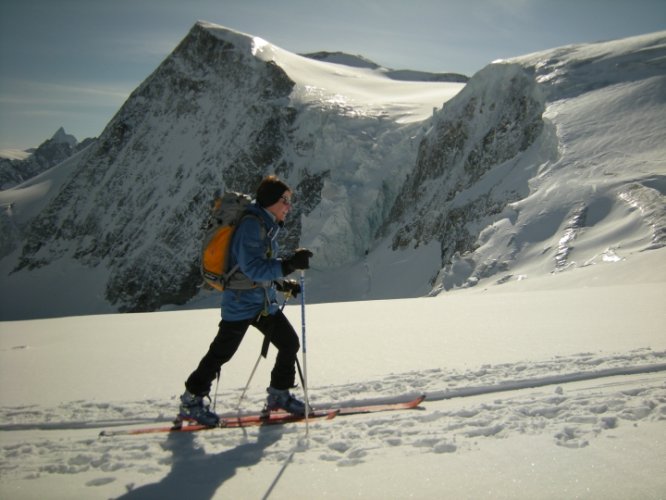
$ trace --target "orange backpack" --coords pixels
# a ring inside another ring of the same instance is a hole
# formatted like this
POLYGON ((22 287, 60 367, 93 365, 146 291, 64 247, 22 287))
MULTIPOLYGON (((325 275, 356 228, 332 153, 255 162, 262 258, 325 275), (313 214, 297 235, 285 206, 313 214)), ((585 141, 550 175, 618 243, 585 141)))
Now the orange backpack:
POLYGON ((232 237, 235 229, 239 224, 252 200, 250 196, 235 192, 226 192, 221 196, 217 196, 214 200, 209 219, 205 227, 205 234, 201 254, 201 272, 205 284, 214 289, 221 291, 226 287, 229 279, 238 269, 238 264, 232 269, 228 269, 232 237))

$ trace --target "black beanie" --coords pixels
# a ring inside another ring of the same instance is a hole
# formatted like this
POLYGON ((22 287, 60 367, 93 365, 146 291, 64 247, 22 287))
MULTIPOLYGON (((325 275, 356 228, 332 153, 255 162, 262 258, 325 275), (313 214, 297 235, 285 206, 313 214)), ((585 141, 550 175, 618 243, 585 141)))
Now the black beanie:
POLYGON ((257 204, 264 208, 269 207, 276 203, 286 191, 290 191, 289 187, 275 176, 271 175, 263 179, 263 180, 257 190, 256 197, 257 204))

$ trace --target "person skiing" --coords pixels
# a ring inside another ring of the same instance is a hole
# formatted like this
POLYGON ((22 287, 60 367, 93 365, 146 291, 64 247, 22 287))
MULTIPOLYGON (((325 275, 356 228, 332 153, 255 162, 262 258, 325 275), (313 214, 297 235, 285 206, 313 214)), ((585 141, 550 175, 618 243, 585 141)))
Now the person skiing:
POLYGON ((276 290, 289 293, 295 297, 301 290, 298 281, 283 279, 296 270, 308 269, 312 252, 303 248, 297 249, 290 258, 278 258, 277 237, 292 206, 292 190, 276 176, 268 176, 262 180, 256 192, 256 197, 237 227, 232 237, 230 255, 230 269, 238 263, 239 269, 230 279, 222 294, 222 316, 217 333, 207 352, 185 382, 185 391, 180 398, 179 418, 194 420, 202 425, 216 426, 220 417, 206 405, 212 385, 222 366, 233 357, 249 327, 254 326, 274 344, 278 351, 267 391, 266 411, 282 409, 292 414, 301 415, 305 414, 305 404, 288 391, 294 387, 296 357, 300 347, 298 336, 291 324, 278 306, 276 290))

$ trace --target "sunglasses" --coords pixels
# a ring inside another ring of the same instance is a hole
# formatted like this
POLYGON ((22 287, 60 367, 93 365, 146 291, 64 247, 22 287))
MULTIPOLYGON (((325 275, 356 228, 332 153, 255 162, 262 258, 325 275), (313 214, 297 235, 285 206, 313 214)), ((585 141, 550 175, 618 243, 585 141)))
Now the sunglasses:
POLYGON ((284 204, 288 206, 292 206, 293 203, 291 199, 285 196, 281 196, 280 199, 284 204))

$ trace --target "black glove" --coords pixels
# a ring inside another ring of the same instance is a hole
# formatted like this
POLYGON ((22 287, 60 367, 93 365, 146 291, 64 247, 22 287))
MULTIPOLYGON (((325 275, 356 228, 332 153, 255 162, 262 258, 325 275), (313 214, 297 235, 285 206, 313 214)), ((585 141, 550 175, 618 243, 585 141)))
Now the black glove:
POLYGON ((293 298, 297 298, 298 295, 301 291, 301 287, 299 283, 295 280, 285 280, 281 281, 276 281, 275 284, 278 291, 290 294, 293 298))
POLYGON ((314 254, 309 250, 304 248, 300 248, 295 251, 293 256, 289 258, 282 261, 282 267, 283 275, 286 276, 290 274, 296 270, 309 269, 309 260, 314 254))

